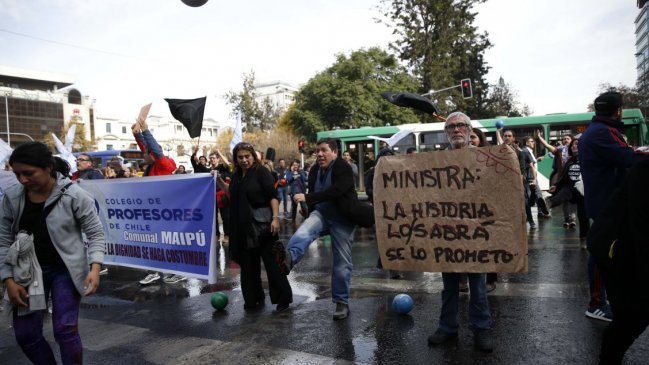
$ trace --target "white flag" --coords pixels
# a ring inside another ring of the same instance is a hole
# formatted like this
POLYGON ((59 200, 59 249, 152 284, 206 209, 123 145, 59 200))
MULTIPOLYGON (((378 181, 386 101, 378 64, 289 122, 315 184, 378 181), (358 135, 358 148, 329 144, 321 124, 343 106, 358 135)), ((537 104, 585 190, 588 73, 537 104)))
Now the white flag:
MULTIPOLYGON (((238 116, 237 114, 237 119, 235 127, 233 136, 229 146, 231 152, 234 148, 236 144, 243 141, 243 136, 241 118, 240 113, 238 116)), ((232 157, 236 158, 236 155, 232 157)))
POLYGON ((376 136, 368 136, 368 138, 379 140, 387 143, 389 147, 392 147, 402 139, 411 133, 412 133, 412 130, 408 129, 403 129, 393 135, 392 137, 388 138, 384 138, 376 136))

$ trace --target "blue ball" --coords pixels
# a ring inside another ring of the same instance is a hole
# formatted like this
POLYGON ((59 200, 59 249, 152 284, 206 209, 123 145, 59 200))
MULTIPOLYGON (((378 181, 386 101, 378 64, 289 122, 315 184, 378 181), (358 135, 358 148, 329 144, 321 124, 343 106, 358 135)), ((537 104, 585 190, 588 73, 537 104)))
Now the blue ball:
POLYGON ((497 120, 495 125, 496 125, 497 130, 498 129, 503 128, 504 124, 505 124, 503 120, 497 120))
POLYGON ((412 309, 414 304, 413 299, 407 294, 399 294, 394 297, 392 304, 392 308, 394 312, 401 314, 405 314, 409 313, 412 309))

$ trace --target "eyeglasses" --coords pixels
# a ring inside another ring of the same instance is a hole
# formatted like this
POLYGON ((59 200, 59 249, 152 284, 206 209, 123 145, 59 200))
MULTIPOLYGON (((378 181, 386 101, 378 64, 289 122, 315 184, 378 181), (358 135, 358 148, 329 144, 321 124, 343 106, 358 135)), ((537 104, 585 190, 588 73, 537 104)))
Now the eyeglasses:
POLYGON ((77 158, 76 161, 79 162, 88 162, 92 160, 88 159, 77 158))
POLYGON ((455 124, 449 124, 444 127, 444 129, 448 132, 450 132, 457 128, 459 130, 463 130, 467 129, 471 127, 471 125, 466 123, 457 123, 455 124))

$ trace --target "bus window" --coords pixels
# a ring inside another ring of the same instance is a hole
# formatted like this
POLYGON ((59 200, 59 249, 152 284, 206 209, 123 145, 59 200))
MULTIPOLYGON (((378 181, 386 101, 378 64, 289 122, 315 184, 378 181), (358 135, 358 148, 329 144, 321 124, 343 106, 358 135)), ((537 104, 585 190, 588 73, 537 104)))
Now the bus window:
POLYGON ((421 152, 438 150, 447 148, 448 142, 447 134, 443 131, 433 131, 431 132, 424 132, 420 133, 420 150, 421 152))
POLYGON ((626 137, 627 143, 631 146, 635 147, 639 147, 641 145, 640 142, 639 126, 637 125, 624 125, 622 129, 622 134, 626 137))
POLYGON ((414 134, 409 134, 396 143, 394 146, 391 146, 393 151, 396 153, 401 154, 405 154, 407 149, 410 147, 416 147, 414 134))

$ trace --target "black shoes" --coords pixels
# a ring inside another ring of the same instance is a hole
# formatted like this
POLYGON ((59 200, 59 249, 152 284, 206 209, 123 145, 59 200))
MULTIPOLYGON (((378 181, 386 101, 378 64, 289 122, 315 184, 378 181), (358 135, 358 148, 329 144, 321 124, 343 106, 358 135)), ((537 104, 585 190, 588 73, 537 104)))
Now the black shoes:
MULTIPOLYGON (((474 341, 476 349, 480 351, 489 353, 493 352, 493 343, 489 335, 489 330, 474 330, 474 341)), ((445 332, 438 328, 435 333, 428 337, 428 346, 434 346, 441 345, 457 338, 459 334, 445 332)))
POLYGON ((349 315, 350 311, 347 303, 340 302, 336 302, 336 309, 333 315, 333 319, 336 320, 341 320, 347 318, 349 315))
POLYGON ((281 304, 277 304, 275 311, 277 312, 281 312, 285 311, 289 309, 289 303, 279 303, 281 304))
POLYGON ((457 338, 459 334, 455 333, 451 333, 445 332, 440 329, 437 329, 435 333, 432 335, 428 337, 428 345, 431 346, 435 346, 440 345, 449 341, 457 338))

